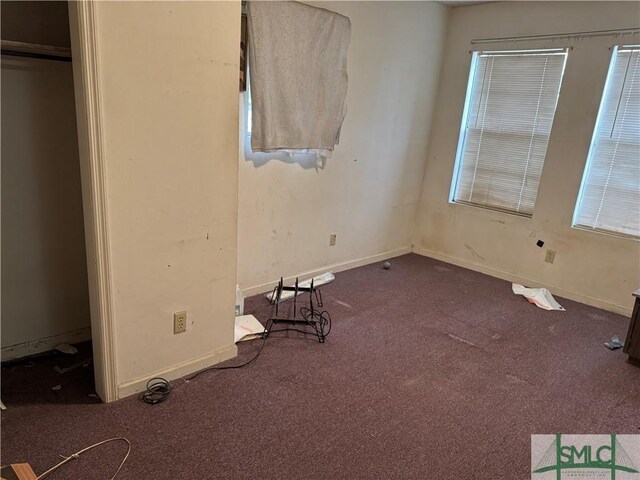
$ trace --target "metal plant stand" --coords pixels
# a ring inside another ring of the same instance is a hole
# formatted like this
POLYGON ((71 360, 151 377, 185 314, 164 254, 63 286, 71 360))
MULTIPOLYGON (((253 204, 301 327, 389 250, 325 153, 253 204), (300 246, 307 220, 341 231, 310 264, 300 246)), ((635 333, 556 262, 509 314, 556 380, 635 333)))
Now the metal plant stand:
POLYGON ((330 331, 331 327, 331 319, 329 313, 325 310, 317 310, 323 307, 322 295, 319 289, 314 286, 313 279, 309 287, 301 287, 297 277, 294 286, 285 286, 282 276, 271 297, 271 303, 275 305, 275 316, 268 320, 263 335, 266 339, 273 330, 274 325, 279 324, 283 324, 302 328, 286 328, 282 330, 293 330, 305 334, 311 334, 315 335, 320 343, 324 343, 326 338, 330 331), (283 292, 293 292, 293 317, 279 317, 279 306, 282 300, 282 296, 283 292), (308 306, 304 306, 300 308, 298 317, 297 298, 299 293, 308 293, 309 297, 308 306))

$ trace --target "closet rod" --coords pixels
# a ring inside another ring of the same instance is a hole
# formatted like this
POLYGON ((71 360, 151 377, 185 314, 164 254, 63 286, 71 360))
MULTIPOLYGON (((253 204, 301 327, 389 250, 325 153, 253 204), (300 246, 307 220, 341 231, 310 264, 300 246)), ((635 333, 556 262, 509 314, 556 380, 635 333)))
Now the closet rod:
POLYGON ((587 37, 616 35, 638 33, 640 32, 640 27, 633 27, 635 28, 630 28, 606 30, 599 30, 578 32, 562 33, 538 35, 534 35, 514 37, 489 38, 479 39, 472 39, 470 44, 476 44, 495 43, 509 41, 520 41, 535 40, 556 39, 578 37, 587 37))
POLYGON ((0 50, 3 55, 9 55, 35 58, 71 62, 71 50, 68 48, 45 45, 23 42, 7 40, 2 39, 0 42, 0 50))

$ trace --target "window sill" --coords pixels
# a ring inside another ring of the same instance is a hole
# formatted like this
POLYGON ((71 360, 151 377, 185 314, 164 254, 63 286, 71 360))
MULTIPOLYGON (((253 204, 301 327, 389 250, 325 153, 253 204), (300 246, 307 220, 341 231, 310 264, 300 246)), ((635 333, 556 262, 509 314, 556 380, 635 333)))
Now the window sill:
POLYGON ((511 210, 503 209, 496 207, 482 205, 469 202, 449 200, 449 205, 460 205, 474 208, 491 212, 497 212, 527 219, 531 219, 533 215, 532 214, 517 212, 511 210))
POLYGON ((276 160, 285 163, 293 164, 294 163, 298 164, 305 169, 324 169, 327 157, 323 157, 314 153, 299 153, 291 154, 283 151, 271 152, 254 152, 251 148, 251 133, 245 133, 242 139, 244 160, 253 162, 255 165, 260 166, 265 164, 272 160, 276 160))
POLYGON ((602 229, 596 229, 585 226, 575 224, 570 227, 573 229, 585 232, 594 233, 633 241, 640 242, 640 237, 638 236, 602 229))

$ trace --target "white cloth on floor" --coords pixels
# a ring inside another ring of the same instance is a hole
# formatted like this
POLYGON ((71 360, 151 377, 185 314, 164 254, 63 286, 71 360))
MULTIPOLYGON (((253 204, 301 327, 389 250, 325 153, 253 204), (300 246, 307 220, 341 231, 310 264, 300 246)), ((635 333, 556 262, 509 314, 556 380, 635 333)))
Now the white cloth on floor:
POLYGON ((513 293, 524 296, 527 300, 540 308, 547 310, 558 310, 563 311, 566 309, 560 305, 546 288, 528 288, 519 284, 513 283, 512 288, 513 293))

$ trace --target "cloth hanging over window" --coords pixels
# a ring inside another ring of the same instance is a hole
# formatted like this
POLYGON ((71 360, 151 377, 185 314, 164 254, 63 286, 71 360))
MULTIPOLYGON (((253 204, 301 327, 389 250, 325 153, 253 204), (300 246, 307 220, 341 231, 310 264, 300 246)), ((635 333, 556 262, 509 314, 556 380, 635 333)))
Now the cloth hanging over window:
POLYGON ((346 113, 347 71, 347 52, 350 39, 351 24, 349 18, 327 10, 295 2, 267 1, 249 1, 248 6, 249 44, 249 74, 251 86, 252 118, 251 143, 253 151, 271 152, 281 150, 292 152, 313 151, 332 151, 339 140, 341 126, 346 113))

